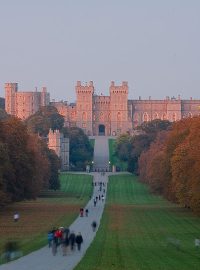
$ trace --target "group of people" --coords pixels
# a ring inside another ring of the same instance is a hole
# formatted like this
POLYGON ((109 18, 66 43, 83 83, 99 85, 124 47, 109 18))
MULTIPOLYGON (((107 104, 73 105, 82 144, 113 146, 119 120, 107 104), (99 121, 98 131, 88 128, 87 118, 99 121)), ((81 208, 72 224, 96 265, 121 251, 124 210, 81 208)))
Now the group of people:
POLYGON ((85 216, 88 217, 89 211, 86 207, 85 211, 84 208, 80 208, 80 217, 83 217, 85 212, 85 216))
POLYGON ((67 250, 70 249, 73 251, 73 249, 74 251, 76 244, 79 251, 81 250, 81 245, 83 242, 83 238, 80 232, 76 235, 74 231, 72 231, 70 232, 69 228, 59 227, 61 228, 54 228, 50 231, 48 233, 48 242, 49 248, 52 248, 52 252, 55 256, 57 252, 57 248, 60 246, 62 250, 63 256, 67 255, 67 250))
MULTIPOLYGON (((50 231, 48 233, 48 242, 49 248, 52 248, 52 252, 55 257, 57 250, 58 246, 62 252, 63 256, 67 255, 68 250, 74 251, 72 250, 74 250, 76 246, 79 251, 81 250, 81 246, 83 242, 83 238, 80 232, 76 235, 74 231, 70 231, 70 229, 68 228, 61 227, 57 228, 54 228, 50 231)), ((98 201, 102 201, 103 202, 105 198, 104 194, 105 192, 106 184, 103 182, 93 182, 93 187, 98 187, 98 191, 102 193, 98 194, 95 194, 94 201, 94 205, 95 207, 98 201)), ((89 212, 88 208, 80 208, 80 217, 88 217, 89 213, 89 212)), ((93 232, 95 232, 97 227, 97 223, 94 219, 91 224, 91 225, 93 232)))
POLYGON ((103 192, 103 194, 99 194, 95 196, 94 197, 93 199, 94 207, 96 207, 98 201, 102 201, 103 202, 105 198, 105 197, 104 195, 106 190, 105 187, 106 184, 103 182, 95 182, 94 181, 93 186, 99 186, 99 187, 98 191, 101 192, 103 192))

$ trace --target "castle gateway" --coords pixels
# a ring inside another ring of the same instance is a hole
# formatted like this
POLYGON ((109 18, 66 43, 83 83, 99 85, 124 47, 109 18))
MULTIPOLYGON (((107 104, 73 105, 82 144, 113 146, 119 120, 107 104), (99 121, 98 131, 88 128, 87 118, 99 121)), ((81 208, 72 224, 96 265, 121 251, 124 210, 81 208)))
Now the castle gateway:
POLYGON ((6 111, 22 119, 25 119, 32 114, 42 106, 50 104, 58 109, 59 113, 64 116, 65 122, 65 126, 73 127, 76 126, 82 128, 87 135, 114 136, 127 132, 131 133, 133 129, 144 122, 150 121, 155 119, 168 120, 172 122, 186 117, 190 117, 200 114, 200 100, 193 100, 191 97, 190 100, 181 100, 181 98, 171 98, 167 97, 163 100, 151 100, 151 97, 147 100, 143 100, 140 98, 137 100, 128 100, 128 82, 123 82, 117 87, 112 80, 109 90, 109 96, 97 95, 94 92, 94 86, 92 81, 83 85, 78 80, 76 87, 76 94, 77 98, 75 103, 68 104, 67 102, 49 102, 49 93, 47 93, 46 88, 43 88, 42 92, 17 92, 18 87, 17 84, 7 83, 5 88, 6 94, 6 111))

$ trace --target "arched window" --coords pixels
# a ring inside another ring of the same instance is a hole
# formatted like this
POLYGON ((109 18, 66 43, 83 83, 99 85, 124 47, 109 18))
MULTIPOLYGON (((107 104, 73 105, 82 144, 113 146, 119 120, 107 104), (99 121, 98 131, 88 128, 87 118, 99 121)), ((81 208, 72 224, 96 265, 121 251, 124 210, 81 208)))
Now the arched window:
POLYGON ((172 117, 172 121, 175 122, 176 120, 176 113, 173 113, 172 117))
POLYGON ((165 112, 162 117, 162 120, 167 120, 167 116, 165 112))
POLYGON ((117 114, 117 121, 121 121, 121 113, 119 111, 117 114))
POLYGON ((154 112, 153 119, 159 119, 159 116, 157 112, 155 114, 154 112))
POLYGON ((87 117, 86 112, 83 112, 82 116, 82 120, 85 121, 87 120, 87 117))
POLYGON ((145 112, 143 115, 143 120, 144 122, 148 122, 149 117, 147 113, 145 112))
POLYGON ((103 111, 102 113, 101 111, 99 118, 100 121, 103 121, 104 119, 103 111))

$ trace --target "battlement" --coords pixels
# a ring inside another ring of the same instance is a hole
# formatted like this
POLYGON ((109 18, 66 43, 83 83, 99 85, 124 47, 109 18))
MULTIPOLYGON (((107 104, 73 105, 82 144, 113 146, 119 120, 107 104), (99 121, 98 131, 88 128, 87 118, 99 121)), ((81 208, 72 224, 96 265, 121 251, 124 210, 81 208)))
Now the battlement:
POLYGON ((5 83, 5 89, 6 91, 11 90, 15 91, 16 93, 18 90, 18 83, 5 83))
POLYGON ((124 81, 122 81, 122 84, 117 86, 114 81, 111 81, 110 90, 110 94, 128 94, 128 82, 124 81))
POLYGON ((93 81, 88 82, 90 83, 86 82, 85 81, 85 85, 83 85, 82 86, 81 81, 77 81, 76 89, 76 93, 79 94, 83 93, 86 94, 84 93, 89 94, 93 94, 94 92, 94 90, 93 81))

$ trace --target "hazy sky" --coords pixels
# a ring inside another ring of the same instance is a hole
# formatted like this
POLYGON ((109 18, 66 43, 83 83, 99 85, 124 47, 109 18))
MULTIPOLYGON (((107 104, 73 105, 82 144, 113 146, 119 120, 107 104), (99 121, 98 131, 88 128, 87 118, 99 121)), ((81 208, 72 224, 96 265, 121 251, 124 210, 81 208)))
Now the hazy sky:
POLYGON ((144 100, 150 96, 155 99, 161 99, 167 96, 176 96, 180 94, 182 98, 187 99, 191 96, 200 99, 200 0, 0 0, 0 96, 4 96, 4 82, 18 82, 20 91, 33 91, 37 87, 47 86, 52 99, 75 101, 75 92, 74 88, 77 80, 84 82, 93 80, 97 94, 102 93, 108 95, 110 82, 114 80, 118 85, 122 81, 129 81, 129 98, 137 99, 140 95, 144 100))

